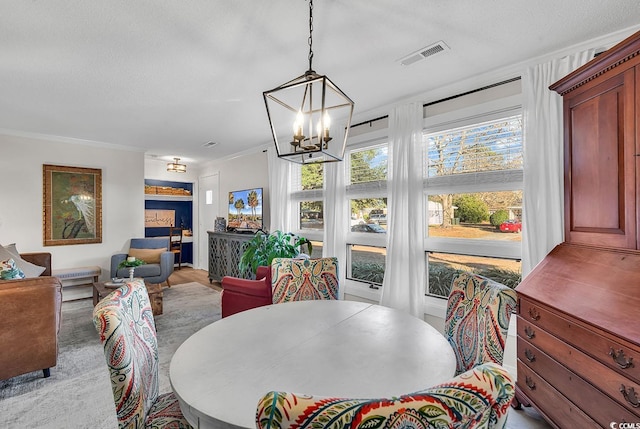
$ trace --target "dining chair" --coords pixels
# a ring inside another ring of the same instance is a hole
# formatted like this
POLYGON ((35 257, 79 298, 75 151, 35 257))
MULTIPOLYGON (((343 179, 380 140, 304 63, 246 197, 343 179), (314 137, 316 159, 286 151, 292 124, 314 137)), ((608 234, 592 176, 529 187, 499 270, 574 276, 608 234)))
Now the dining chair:
POLYGON ((338 265, 337 258, 304 259, 274 258, 270 267, 264 266, 258 267, 255 280, 238 278, 230 276, 223 277, 221 281, 222 290, 221 301, 221 309, 223 318, 242 311, 266 305, 291 301, 317 299, 338 299, 339 286, 338 279, 338 265))
POLYGON ((333 300, 338 299, 339 288, 338 275, 338 262, 336 257, 328 257, 313 259, 281 258, 274 258, 271 264, 272 302, 275 304, 293 301, 310 300, 333 300))
POLYGON ((145 428, 143 427, 184 429, 192 428, 182 414, 176 396, 172 393, 159 394, 159 365, 158 350, 155 326, 148 295, 144 282, 140 279, 136 279, 116 289, 97 304, 93 311, 93 322, 104 348, 104 353, 109 371, 119 428, 145 428))
POLYGON ((182 253, 183 228, 171 226, 169 229, 169 249, 174 255, 174 264, 177 257, 178 269, 181 269, 182 253))
POLYGON ((517 294, 515 290, 485 277, 467 272, 461 272, 453 278, 447 305, 444 333, 452 347, 456 356, 456 375, 464 372, 478 365, 488 362, 502 364, 511 314, 516 310, 517 294))
POLYGON ((500 429, 505 427, 510 404, 515 394, 514 383, 508 372, 501 366, 494 363, 487 363, 476 367, 445 382, 424 390, 395 397, 370 399, 358 399, 326 397, 275 391, 268 392, 259 400, 256 410, 256 427, 260 429, 279 429, 287 427, 310 428, 348 428, 352 429, 404 427, 421 428, 453 428, 500 429))

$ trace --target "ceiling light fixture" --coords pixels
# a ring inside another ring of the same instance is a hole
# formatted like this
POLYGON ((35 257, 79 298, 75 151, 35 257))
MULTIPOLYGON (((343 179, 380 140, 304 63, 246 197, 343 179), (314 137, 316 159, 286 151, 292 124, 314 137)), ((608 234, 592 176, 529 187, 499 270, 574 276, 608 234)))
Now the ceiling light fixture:
POLYGON ((302 164, 322 162, 342 161, 354 107, 354 102, 326 76, 317 74, 312 67, 313 52, 312 47, 313 17, 313 0, 309 0, 309 52, 308 56, 309 68, 304 74, 271 90, 262 92, 278 157, 302 164), (345 118, 344 136, 340 130, 336 132, 336 127, 331 128, 332 116, 334 121, 345 118))
POLYGON ((179 162, 180 158, 175 157, 177 158, 174 158, 175 162, 171 162, 167 164, 167 171, 169 172, 186 173, 188 167, 184 164, 180 164, 179 162))

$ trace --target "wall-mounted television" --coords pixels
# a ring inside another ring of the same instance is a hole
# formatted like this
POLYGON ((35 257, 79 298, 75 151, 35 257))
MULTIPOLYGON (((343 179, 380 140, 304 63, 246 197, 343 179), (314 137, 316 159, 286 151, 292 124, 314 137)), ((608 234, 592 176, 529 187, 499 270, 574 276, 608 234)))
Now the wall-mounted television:
POLYGON ((229 192, 228 207, 228 216, 227 229, 230 231, 243 232, 251 231, 255 232, 259 230, 263 229, 263 188, 249 189, 229 192))

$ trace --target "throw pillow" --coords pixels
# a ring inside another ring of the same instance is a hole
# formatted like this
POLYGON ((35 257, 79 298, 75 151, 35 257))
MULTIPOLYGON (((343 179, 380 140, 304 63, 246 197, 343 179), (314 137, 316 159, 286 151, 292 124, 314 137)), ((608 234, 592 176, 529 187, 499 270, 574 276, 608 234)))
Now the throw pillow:
POLYGON ((45 271, 45 267, 42 267, 29 262, 21 258, 19 252, 16 247, 15 242, 6 246, 0 246, 0 260, 3 261, 10 259, 13 259, 16 265, 24 274, 26 278, 33 278, 38 277, 45 271))
POLYGON ((0 261, 0 280, 25 279, 25 275, 16 265, 14 260, 10 258, 11 259, 0 261))
POLYGON ((144 261, 148 264, 160 264, 160 256, 162 253, 167 252, 167 248, 149 249, 130 248, 129 251, 128 256, 132 256, 136 258, 144 261))

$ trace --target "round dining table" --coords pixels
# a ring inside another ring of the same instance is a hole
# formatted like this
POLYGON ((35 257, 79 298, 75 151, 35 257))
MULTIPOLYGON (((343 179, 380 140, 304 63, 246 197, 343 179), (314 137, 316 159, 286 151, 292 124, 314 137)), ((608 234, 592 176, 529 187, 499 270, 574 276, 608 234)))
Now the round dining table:
POLYGON ((210 324, 189 337, 177 350, 170 362, 170 382, 185 417, 194 428, 254 428, 257 402, 267 392, 273 390, 315 395, 352 398, 375 398, 396 396, 424 389, 448 380, 455 373, 455 356, 451 347, 442 334, 423 320, 401 311, 378 305, 354 301, 336 300, 332 301, 302 301, 265 306, 238 313, 210 324))

